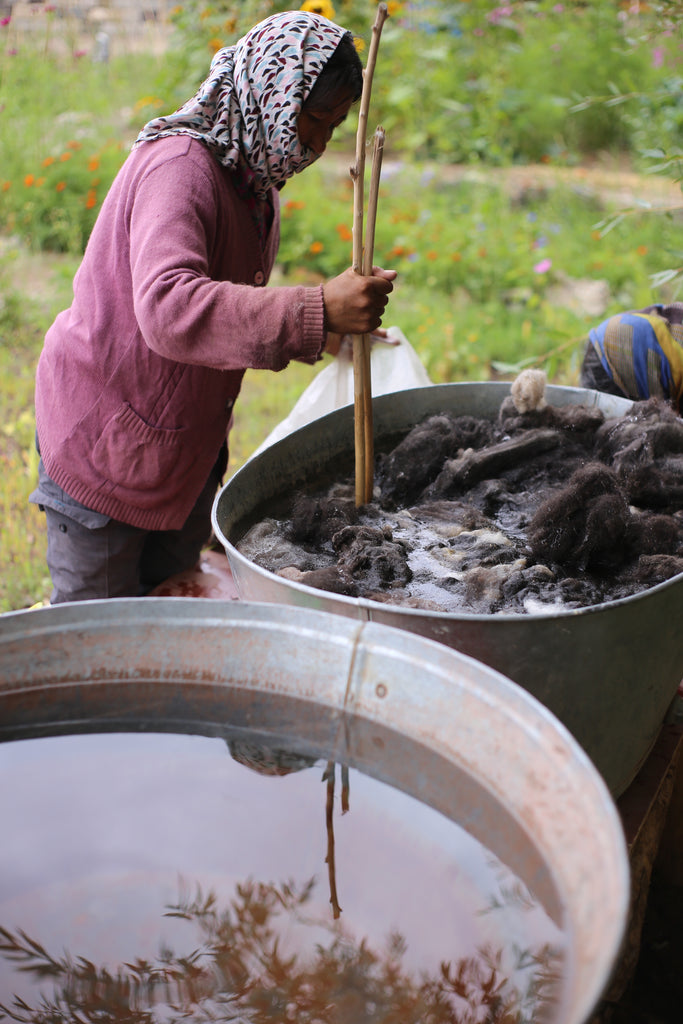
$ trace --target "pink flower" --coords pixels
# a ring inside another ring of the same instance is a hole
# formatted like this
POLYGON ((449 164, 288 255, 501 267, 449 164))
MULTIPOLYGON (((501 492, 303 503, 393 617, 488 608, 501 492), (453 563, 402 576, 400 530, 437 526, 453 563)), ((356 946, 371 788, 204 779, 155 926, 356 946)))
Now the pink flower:
POLYGON ((653 68, 658 68, 662 66, 664 62, 664 50, 660 47, 655 47, 652 52, 652 64, 653 68))
POLYGON ((0 20, 0 27, 5 27, 9 25, 11 21, 11 16, 6 16, 0 20))
POLYGON ((495 8, 495 9, 486 15, 488 21, 493 24, 498 24, 503 18, 508 17, 512 14, 512 8, 506 5, 495 8))
POLYGON ((552 259, 546 258, 534 265, 533 269, 535 273, 540 274, 546 273, 552 266, 552 259))

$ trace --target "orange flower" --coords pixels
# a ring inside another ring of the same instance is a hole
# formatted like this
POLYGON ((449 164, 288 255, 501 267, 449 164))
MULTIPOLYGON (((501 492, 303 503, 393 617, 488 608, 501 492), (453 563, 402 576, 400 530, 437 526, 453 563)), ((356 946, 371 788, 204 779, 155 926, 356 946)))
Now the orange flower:
POLYGON ((439 258, 439 253, 434 250, 429 250, 426 254, 426 258, 431 261, 435 261, 439 258))
POLYGON ((397 245, 392 248, 390 252, 390 256, 400 257, 407 254, 407 250, 405 246, 397 245))
POLYGON ((210 50, 214 53, 216 53, 224 47, 224 42, 219 38, 215 37, 210 39, 208 45, 210 50))
POLYGON ((592 234, 591 235, 592 239, 597 241, 601 240, 602 236, 601 232, 599 230, 595 230, 590 233, 592 234))
POLYGON ((42 177, 39 177, 35 180, 35 184, 37 187, 42 186, 45 182, 45 177, 41 176, 42 177))
POLYGON ((324 250, 324 245, 319 241, 314 241, 311 245, 309 251, 313 254, 318 254, 324 250))
POLYGON ((452 261, 456 262, 460 262, 462 260, 462 256, 460 252, 454 252, 451 256, 452 261))
POLYGON ((9 181, 4 181, 2 184, 2 190, 3 192, 7 192, 11 187, 11 182, 9 181))
POLYGON ((636 250, 638 255, 640 256, 644 256, 646 255, 648 251, 648 247, 644 245, 639 245, 636 250))
POLYGON ((91 188, 88 192, 85 205, 87 209, 91 209, 95 206, 97 201, 96 190, 91 188))
POLYGON ((75 151, 81 149, 81 143, 75 140, 69 140, 67 144, 68 149, 75 151))
POLYGON ((42 166, 47 167, 51 166, 54 162, 54 157, 50 156, 47 156, 42 162, 42 166))
POLYGON ((27 187, 31 187, 34 183, 35 179, 33 174, 27 174, 24 179, 24 185, 27 187))
POLYGON ((487 249, 483 246, 478 249, 478 250, 477 254, 479 258, 484 259, 487 255, 487 249))
POLYGON ((61 181, 56 184, 55 188, 57 192, 62 192, 66 187, 66 183, 63 181, 61 181))
POLYGON ((303 209, 305 206, 304 201, 290 200, 285 203, 285 210, 290 210, 303 209))
POLYGON ((339 236, 342 241, 347 241, 352 240, 353 235, 351 230, 344 224, 339 224, 336 228, 337 232, 339 236))
POLYGON ((69 152, 65 152, 61 154, 60 158, 59 158, 61 162, 65 162, 71 159, 72 154, 69 152))
POLYGON ((94 171, 98 169, 100 165, 100 160, 96 155, 90 158, 87 166, 89 171, 94 171))

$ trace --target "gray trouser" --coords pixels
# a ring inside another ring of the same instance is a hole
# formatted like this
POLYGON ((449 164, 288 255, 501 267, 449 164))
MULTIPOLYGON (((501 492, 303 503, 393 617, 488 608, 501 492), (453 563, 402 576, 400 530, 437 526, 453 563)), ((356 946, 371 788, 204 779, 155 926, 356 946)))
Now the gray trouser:
POLYGON ((211 537, 210 517, 213 501, 224 471, 225 459, 220 457, 183 527, 179 530, 151 531, 134 527, 88 509, 71 498, 48 477, 41 459, 39 469, 39 486, 29 499, 45 511, 47 526, 47 562, 53 585, 51 604, 76 601, 144 595, 175 573, 189 569, 196 565, 202 549, 211 537))

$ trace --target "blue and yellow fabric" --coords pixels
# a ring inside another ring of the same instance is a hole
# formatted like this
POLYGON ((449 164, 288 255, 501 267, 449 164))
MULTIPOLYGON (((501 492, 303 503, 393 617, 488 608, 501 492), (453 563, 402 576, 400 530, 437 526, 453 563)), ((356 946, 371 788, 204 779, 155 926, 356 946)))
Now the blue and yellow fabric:
POLYGON ((683 304, 678 303, 671 306, 653 306, 641 311, 627 312, 614 315, 589 332, 589 339, 604 370, 624 394, 636 401, 653 397, 664 397, 679 407, 683 405, 683 304))

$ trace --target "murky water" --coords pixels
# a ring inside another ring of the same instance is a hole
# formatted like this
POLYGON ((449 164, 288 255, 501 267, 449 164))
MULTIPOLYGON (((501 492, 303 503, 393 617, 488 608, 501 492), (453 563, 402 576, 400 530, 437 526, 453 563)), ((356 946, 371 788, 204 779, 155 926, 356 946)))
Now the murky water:
POLYGON ((224 739, 185 735, 144 733, 73 735, 1 743, 0 843, 0 1016, 23 1021, 218 1021, 339 1024, 456 1022, 551 1020, 564 960, 565 938, 517 877, 464 830, 424 804, 353 769, 253 751, 237 760, 224 739))

